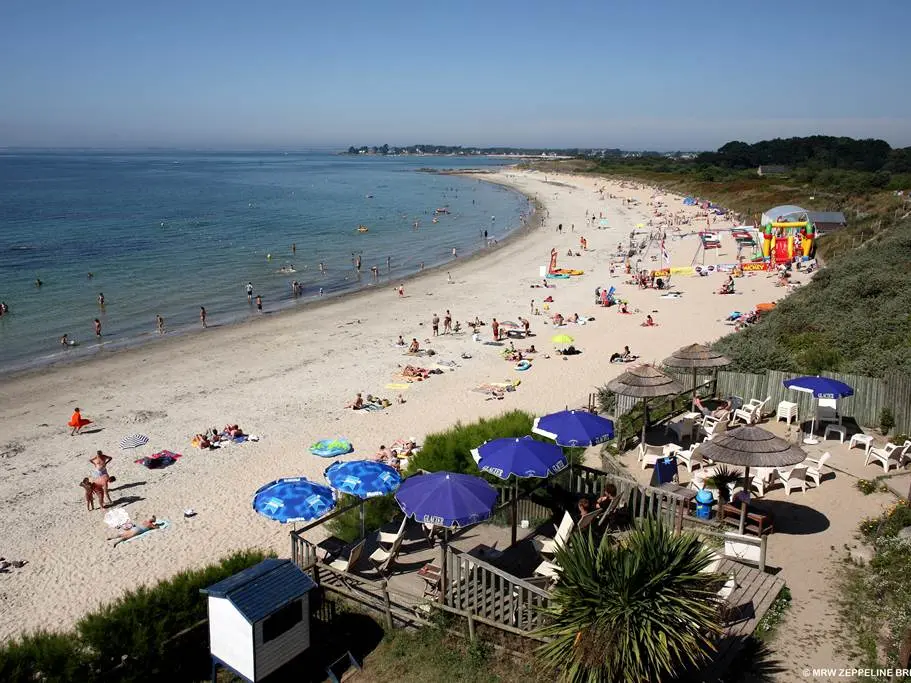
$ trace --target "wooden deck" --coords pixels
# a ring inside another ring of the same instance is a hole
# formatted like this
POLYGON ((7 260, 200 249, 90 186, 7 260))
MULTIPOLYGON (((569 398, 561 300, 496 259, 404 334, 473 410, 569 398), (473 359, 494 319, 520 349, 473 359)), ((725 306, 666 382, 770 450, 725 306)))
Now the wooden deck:
MULTIPOLYGON (((396 561, 388 574, 380 575, 367 559, 376 547, 376 534, 370 534, 359 564, 350 574, 328 567, 319 559, 318 545, 303 536, 313 525, 292 534, 292 559, 326 590, 382 614, 388 629, 401 624, 427 624, 437 609, 466 618, 472 639, 476 622, 527 638, 542 640, 537 631, 544 624, 541 609, 549 604, 549 594, 532 576, 541 559, 534 542, 542 535, 554 535, 554 522, 547 522, 537 528, 518 529, 514 538, 510 526, 484 523, 451 534, 445 552, 439 542, 432 548, 418 524, 410 526, 396 561)), ((737 587, 728 601, 723 632, 712 664, 698 675, 701 681, 719 681, 784 586, 784 580, 731 559, 724 559, 720 567, 721 574, 736 574, 737 587)), ((661 517, 678 532, 689 518, 689 503, 684 497, 589 468, 579 468, 565 477, 569 494, 595 495, 602 490, 605 480, 614 482, 627 504, 631 518, 661 517)), ((507 512, 513 504, 517 520, 538 520, 552 511, 525 497, 511 504, 510 489, 504 492, 505 503, 498 511, 507 512)), ((571 498, 559 505, 568 509, 575 501, 571 498)), ((725 538, 721 533, 708 535, 725 538)))
POLYGON ((711 667, 703 672, 706 683, 713 681, 720 680, 748 638, 755 630, 759 622, 769 609, 785 584, 784 580, 773 575, 726 558, 720 565, 719 572, 728 575, 736 572, 737 587, 728 602, 728 617, 724 632, 718 644, 718 650, 711 667))

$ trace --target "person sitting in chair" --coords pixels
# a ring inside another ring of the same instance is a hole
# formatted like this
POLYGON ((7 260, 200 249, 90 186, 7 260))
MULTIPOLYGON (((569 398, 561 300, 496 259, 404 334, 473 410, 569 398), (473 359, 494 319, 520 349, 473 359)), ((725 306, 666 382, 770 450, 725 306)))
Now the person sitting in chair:
POLYGON ((704 416, 719 419, 729 412, 730 408, 730 403, 726 401, 722 401, 717 408, 713 411, 704 406, 701 400, 697 397, 694 401, 695 406, 704 416))

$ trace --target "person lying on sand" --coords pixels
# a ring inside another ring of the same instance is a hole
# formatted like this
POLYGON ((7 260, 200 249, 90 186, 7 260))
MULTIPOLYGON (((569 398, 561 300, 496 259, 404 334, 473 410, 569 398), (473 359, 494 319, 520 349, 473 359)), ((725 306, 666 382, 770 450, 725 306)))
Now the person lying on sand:
POLYGON ((239 437, 245 436, 245 434, 241 428, 237 424, 232 425, 226 425, 222 433, 225 434, 231 439, 235 439, 239 437))
POLYGON ((362 409, 364 405, 364 401, 361 393, 357 393, 355 399, 344 407, 349 408, 356 410, 362 409))
POLYGON ((537 351, 534 345, 532 345, 523 351, 525 352, 523 353, 532 354, 537 353, 537 351))
POLYGON ((120 532, 115 536, 110 536, 105 540, 115 540, 112 547, 116 547, 118 544, 152 530, 157 528, 163 523, 158 521, 154 515, 140 524, 138 524, 129 529, 120 532))

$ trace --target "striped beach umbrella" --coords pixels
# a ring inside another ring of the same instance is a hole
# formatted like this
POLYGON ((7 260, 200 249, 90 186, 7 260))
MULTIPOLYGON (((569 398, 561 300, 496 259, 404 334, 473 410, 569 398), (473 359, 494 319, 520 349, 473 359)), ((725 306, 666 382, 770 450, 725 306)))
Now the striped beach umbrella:
POLYGON ((119 443, 120 448, 125 450, 138 447, 146 444, 150 441, 147 436, 140 434, 132 434, 122 438, 119 443))

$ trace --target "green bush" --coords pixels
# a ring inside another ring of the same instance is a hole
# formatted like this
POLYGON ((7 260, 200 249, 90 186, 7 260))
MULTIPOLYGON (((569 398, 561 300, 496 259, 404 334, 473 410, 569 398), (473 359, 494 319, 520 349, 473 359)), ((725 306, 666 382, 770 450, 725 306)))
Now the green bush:
POLYGON ((186 571, 150 587, 141 587, 124 595, 111 604, 85 616, 76 625, 75 632, 30 634, 0 646, 0 679, 6 683, 45 681, 91 681, 108 677, 108 673, 118 665, 116 681, 147 681, 157 676, 176 681, 194 681, 206 677, 209 665, 208 644, 204 631, 197 636, 168 640, 205 619, 207 614, 206 598, 198 591, 261 561, 267 556, 259 551, 242 551, 234 554, 213 565, 197 570, 186 571))
POLYGON ((70 681, 88 681, 93 679, 92 673, 89 667, 91 660, 80 642, 70 634, 39 631, 8 642, 0 647, 0 680, 10 683, 41 681, 52 683, 62 683, 70 681))
POLYGON ((519 437, 531 434, 534 416, 526 412, 514 410, 494 418, 481 420, 468 424, 458 423, 446 431, 428 435, 424 441, 419 452, 410 459, 408 473, 412 474, 422 469, 431 472, 444 471, 473 474, 478 474, 478 469, 470 451, 491 439, 506 437, 519 437))
POLYGON ((893 413, 891 409, 887 407, 882 407, 879 418, 879 426, 882 434, 885 435, 894 427, 895 421, 893 413))

